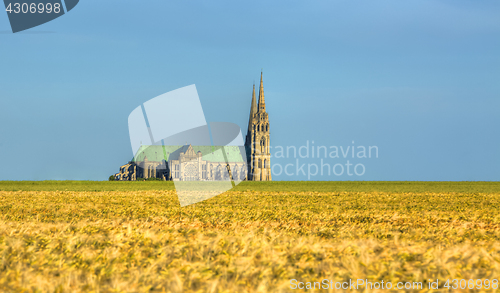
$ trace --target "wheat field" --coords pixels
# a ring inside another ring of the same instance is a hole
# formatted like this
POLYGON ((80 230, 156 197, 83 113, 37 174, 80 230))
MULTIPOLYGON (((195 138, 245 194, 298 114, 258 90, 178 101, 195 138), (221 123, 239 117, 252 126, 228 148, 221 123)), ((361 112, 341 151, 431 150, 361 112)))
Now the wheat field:
MULTIPOLYGON (((200 203, 180 209, 175 190, 138 190, 78 191, 36 190, 0 191, 0 291, 7 292, 314 292, 453 292, 458 290, 442 288, 438 290, 427 289, 431 280, 462 279, 500 280, 500 192, 495 189, 469 192, 351 191, 254 191, 250 190, 230 191, 200 203), (352 279, 382 280, 393 282, 422 282, 422 289, 370 290, 366 288, 342 290, 331 289, 291 290, 291 279, 306 282, 320 282, 324 279, 342 282, 352 279)), ((458 289, 462 292, 500 292, 492 287, 488 289, 458 289)))

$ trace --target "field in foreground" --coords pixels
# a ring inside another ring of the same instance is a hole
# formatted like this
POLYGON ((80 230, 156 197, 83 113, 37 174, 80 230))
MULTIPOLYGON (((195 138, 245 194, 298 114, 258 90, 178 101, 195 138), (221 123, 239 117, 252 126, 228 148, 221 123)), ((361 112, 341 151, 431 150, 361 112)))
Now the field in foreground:
MULTIPOLYGON (((428 280, 465 279, 500 279, 500 194, 495 184, 481 183, 488 188, 477 186, 468 191, 447 182, 449 192, 437 190, 412 192, 398 189, 321 192, 301 191, 232 191, 198 204, 180 209, 174 190, 104 191, 0 191, 0 291, 4 292, 292 292, 289 280, 309 281, 363 279, 389 282, 422 282, 423 290, 399 290, 406 292, 428 291, 428 280)), ((482 289, 469 292, 496 292, 500 290, 482 289)), ((330 292, 342 290, 319 290, 319 292, 330 292)), ((438 290, 445 293, 457 290, 438 290)))
MULTIPOLYGON (((438 192, 485 193, 500 192, 500 182, 468 182, 404 181, 285 181, 251 182, 243 181, 232 190, 235 191, 286 192, 370 192, 374 191, 381 192, 438 192)), ((0 181, 0 191, 131 191, 154 190, 175 190, 174 183, 170 181, 67 181, 0 181)))

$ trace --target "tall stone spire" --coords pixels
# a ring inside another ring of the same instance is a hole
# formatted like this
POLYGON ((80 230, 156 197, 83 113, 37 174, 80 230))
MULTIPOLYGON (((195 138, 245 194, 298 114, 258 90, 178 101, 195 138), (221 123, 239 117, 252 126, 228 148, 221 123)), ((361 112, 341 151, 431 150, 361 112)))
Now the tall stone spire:
POLYGON ((263 73, 261 72, 260 88, 258 105, 255 98, 255 84, 254 84, 248 131, 246 138, 245 147, 248 165, 247 176, 247 180, 258 181, 272 181, 271 167, 270 163, 271 159, 270 148, 270 126, 268 114, 265 108, 264 90, 263 83, 263 73))
POLYGON ((259 108, 258 112, 265 112, 265 102, 264 95, 263 78, 263 74, 261 70, 260 90, 259 88, 259 108))
POLYGON ((248 132, 250 132, 252 128, 252 120, 253 116, 257 113, 257 104, 255 90, 255 83, 253 86, 252 100, 251 104, 251 108, 248 127, 248 132))

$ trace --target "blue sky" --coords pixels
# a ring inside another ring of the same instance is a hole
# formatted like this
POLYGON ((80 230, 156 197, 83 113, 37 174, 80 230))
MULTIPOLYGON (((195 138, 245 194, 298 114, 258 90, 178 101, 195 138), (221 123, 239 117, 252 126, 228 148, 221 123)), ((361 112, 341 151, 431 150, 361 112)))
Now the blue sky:
MULTIPOLYGON (((22 33, 11 34, 6 12, 0 14, 0 147, 2 155, 1 180, 83 179, 105 180, 132 157, 127 121, 128 116, 133 109, 153 97, 190 84, 196 84, 207 120, 238 123, 246 133, 253 81, 257 83, 263 67, 266 104, 270 117, 272 146, 303 146, 307 142, 327 146, 378 146, 379 158, 351 159, 351 164, 363 164, 365 171, 362 176, 336 175, 310 176, 310 180, 473 180, 498 181, 500 177, 500 82, 500 1, 333 1, 276 0, 256 1, 181 0, 109 1, 85 0, 63 17, 22 33)), ((274 180, 301 180, 309 177, 300 174, 274 176, 274 180)), ((296 158, 273 158, 272 165, 297 164, 296 158)), ((346 165, 348 158, 325 158, 324 163, 346 165)), ((299 164, 321 164, 318 158, 300 159, 299 164)))

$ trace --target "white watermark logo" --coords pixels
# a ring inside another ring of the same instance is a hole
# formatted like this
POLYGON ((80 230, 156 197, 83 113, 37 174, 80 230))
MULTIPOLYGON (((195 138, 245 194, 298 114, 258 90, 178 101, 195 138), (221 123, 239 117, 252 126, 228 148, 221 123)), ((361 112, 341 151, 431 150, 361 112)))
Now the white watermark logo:
POLYGON ((133 110, 128 119, 130 139, 134 159, 120 176, 130 176, 119 180, 152 179, 173 180, 181 207, 208 199, 230 189, 246 179, 248 167, 244 143, 240 128, 236 124, 225 122, 213 122, 207 123, 195 85, 190 85, 164 94, 150 100, 133 110))
POLYGON ((421 291, 425 289, 434 290, 444 289, 448 291, 452 289, 456 291, 459 289, 479 290, 481 289, 486 290, 491 289, 495 290, 499 288, 499 279, 451 279, 439 280, 427 279, 426 282, 406 281, 393 282, 381 280, 374 281, 367 279, 350 279, 347 281, 336 281, 328 279, 323 279, 320 281, 301 281, 291 278, 289 288, 293 290, 299 289, 302 290, 339 290, 343 291, 348 290, 361 290, 365 289, 374 290, 409 290, 413 291, 417 290, 421 291))
POLYGON ((397 282, 393 284, 389 281, 379 280, 381 281, 370 281, 367 279, 360 279, 354 280, 350 279, 347 281, 337 282, 328 279, 324 279, 320 281, 310 282, 302 282, 295 279, 291 279, 290 282, 290 289, 310 289, 337 290, 353 290, 366 289, 387 290, 396 289, 403 290, 401 289, 412 290, 423 290, 423 282, 397 282))
POLYGON ((356 145, 353 140, 351 145, 343 146, 335 146, 315 145, 314 141, 307 140, 305 144, 299 147, 293 146, 277 146, 271 147, 271 157, 278 159, 296 159, 291 163, 284 164, 276 163, 272 164, 272 172, 274 176, 286 175, 287 176, 306 176, 308 180, 316 176, 363 176, 366 171, 366 166, 361 161, 369 159, 378 159, 379 155, 379 150, 378 146, 372 146, 356 145), (342 160, 342 162, 337 161, 342 160))

